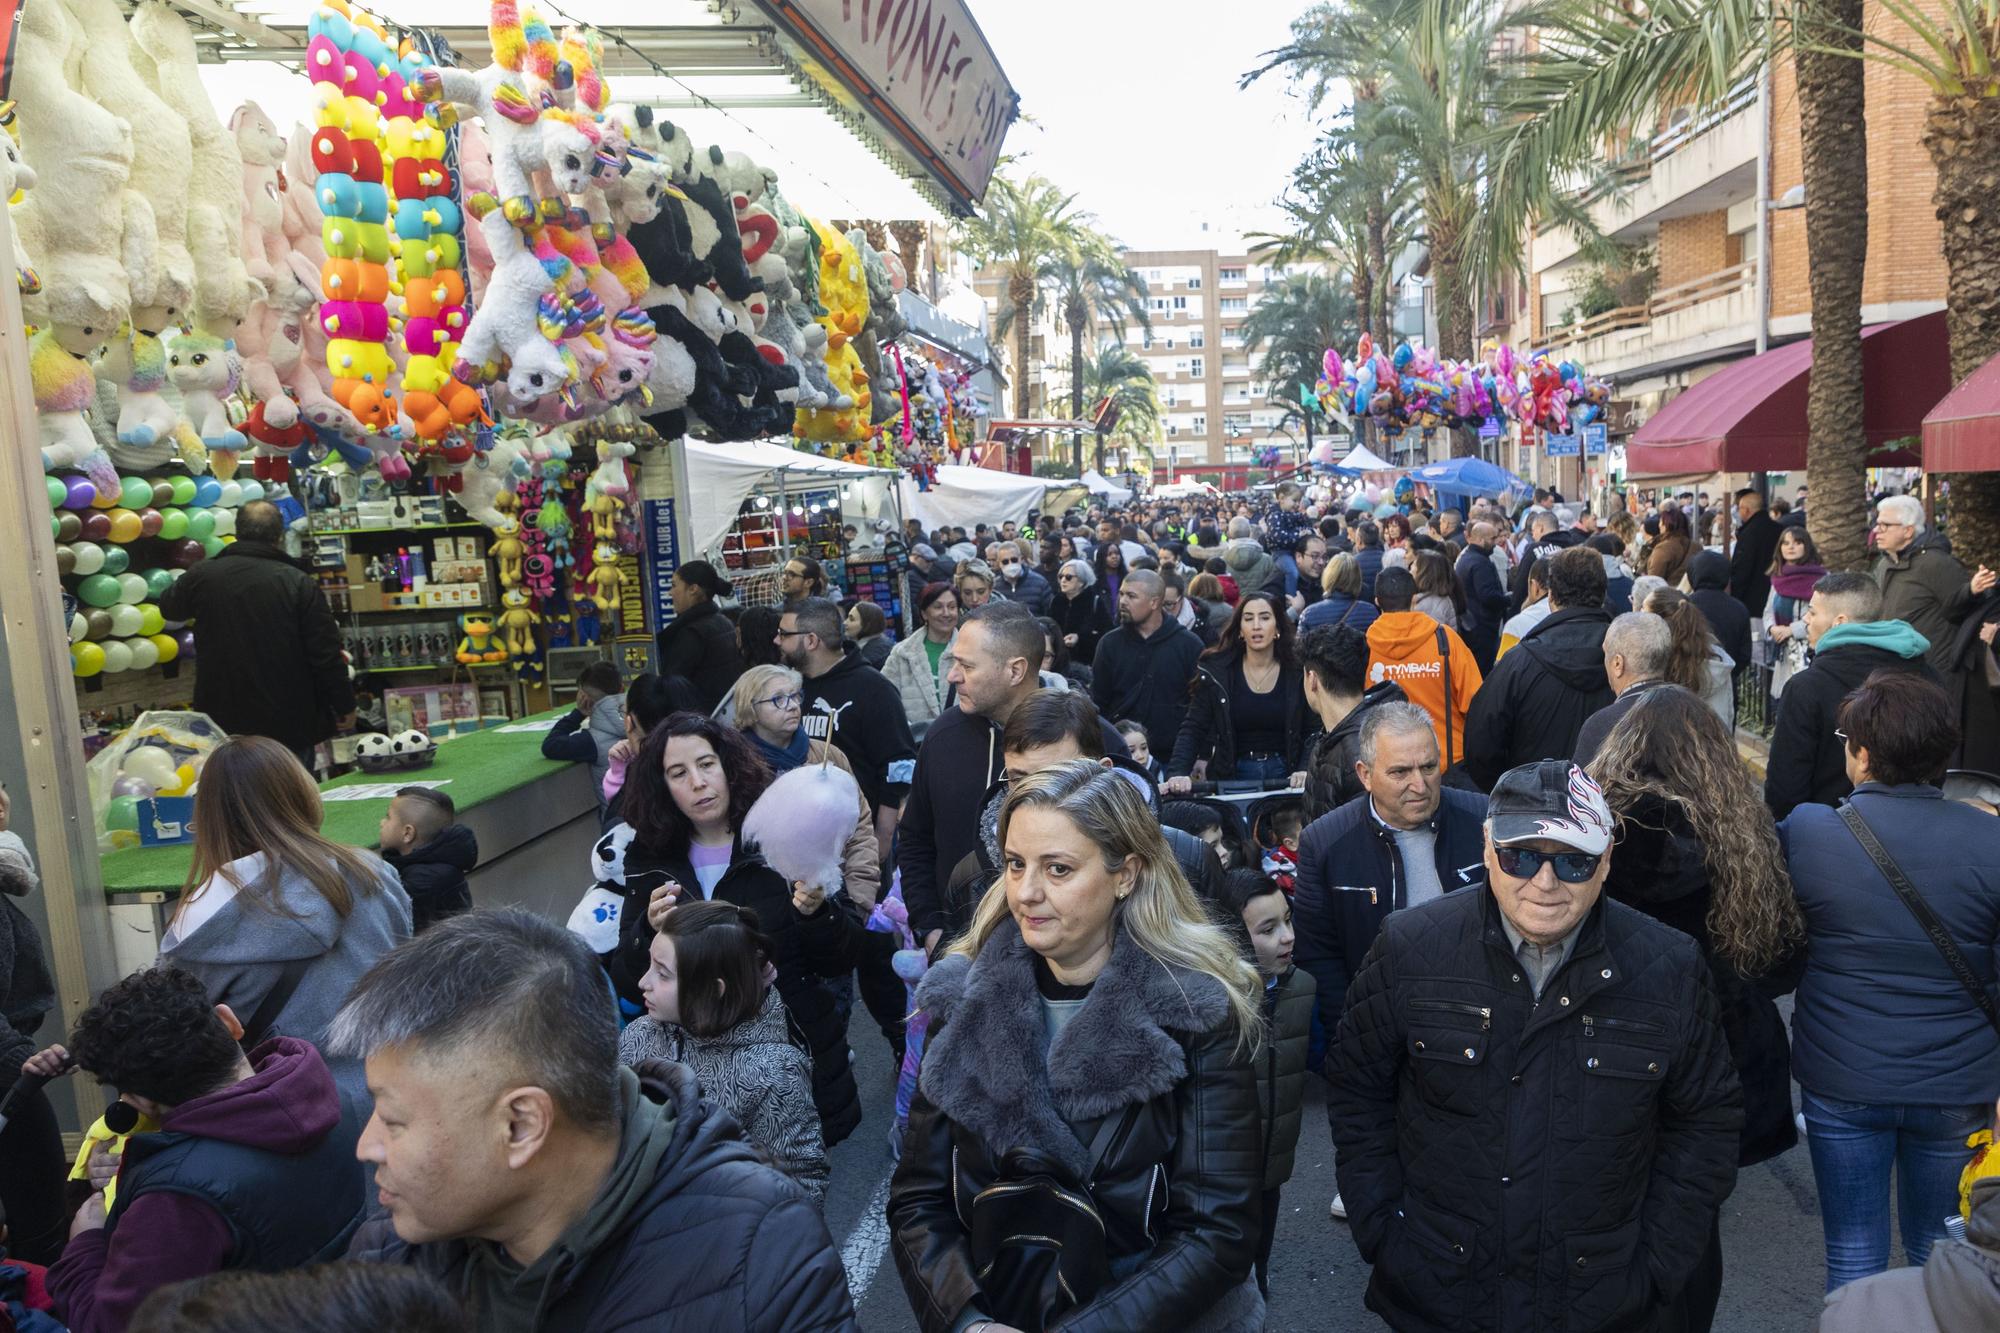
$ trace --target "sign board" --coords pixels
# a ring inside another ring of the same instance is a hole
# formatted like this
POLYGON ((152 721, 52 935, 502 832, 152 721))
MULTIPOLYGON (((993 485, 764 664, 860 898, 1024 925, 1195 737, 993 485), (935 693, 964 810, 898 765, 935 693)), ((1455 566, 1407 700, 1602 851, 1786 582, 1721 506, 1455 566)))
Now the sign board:
POLYGON ((158 796, 140 800, 137 805, 139 839, 142 847, 193 843, 194 835, 193 815, 195 802, 192 796, 158 796))
POLYGON ((845 101, 854 100, 967 211, 983 199, 1006 135, 1018 113, 1019 99, 963 0, 758 0, 758 6, 797 47, 806 71, 845 101))
POLYGON ((1605 455, 1608 449, 1608 424, 1601 422, 1595 422, 1583 426, 1581 433, 1585 455, 1594 457, 1605 455))
MULTIPOLYGON (((671 596, 673 575, 679 564, 675 507, 677 502, 670 498, 643 501, 643 530, 646 535, 645 574, 655 626, 662 628, 673 621, 675 614, 671 596)), ((627 630, 640 630, 640 625, 628 624, 627 630)))
POLYGON ((1571 434, 1550 434, 1545 436, 1545 450, 1548 457, 1579 457, 1581 442, 1578 436, 1571 434))
POLYGON ((1490 439, 1499 437, 1502 433, 1499 419, 1492 417, 1485 417, 1478 428, 1478 434, 1480 438, 1490 439))

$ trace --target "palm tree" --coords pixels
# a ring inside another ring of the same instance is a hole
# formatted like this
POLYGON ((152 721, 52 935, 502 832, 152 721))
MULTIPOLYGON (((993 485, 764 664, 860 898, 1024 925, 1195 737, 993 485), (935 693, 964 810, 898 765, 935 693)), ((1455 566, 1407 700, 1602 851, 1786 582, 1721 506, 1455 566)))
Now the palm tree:
POLYGON ((1074 207, 1074 195, 1066 193, 1038 173, 1019 181, 998 174, 991 181, 981 214, 960 223, 958 245, 975 265, 997 267, 1003 280, 1002 298, 993 328, 996 339, 1013 335, 1014 414, 1025 419, 1029 413, 1028 383, 1029 331, 1033 316, 1044 308, 1043 274, 1050 261, 1073 244, 1087 220, 1074 207))
MULTIPOLYGON (((1122 341, 1129 321, 1150 334, 1146 283, 1140 275, 1125 264, 1114 241, 1088 226, 1082 227, 1043 264, 1039 281, 1048 289, 1059 319, 1071 337, 1071 367, 1084 365, 1086 336, 1094 338, 1101 328, 1122 341)), ((1085 400, 1083 376, 1071 374, 1071 420, 1083 420, 1085 400)), ((1072 432, 1073 462, 1082 471, 1082 432, 1072 432)))
POLYGON ((1268 384, 1268 400, 1285 404, 1291 417, 1303 419, 1302 391, 1310 391, 1318 378, 1326 347, 1351 348, 1361 332, 1359 311, 1352 286, 1325 272, 1291 273, 1265 290, 1255 309, 1246 318, 1242 330, 1247 352, 1259 356, 1258 375, 1268 384))
MULTIPOLYGON (((1154 445, 1161 437, 1161 407, 1155 379, 1144 358, 1120 341, 1105 341, 1093 355, 1081 360, 1081 373, 1074 372, 1078 362, 1072 362, 1072 394, 1094 405, 1108 399, 1118 413, 1117 422, 1109 434, 1109 439, 1150 455, 1154 445)), ((1105 437, 1098 435, 1094 465, 1101 473, 1104 465, 1103 452, 1105 437)))

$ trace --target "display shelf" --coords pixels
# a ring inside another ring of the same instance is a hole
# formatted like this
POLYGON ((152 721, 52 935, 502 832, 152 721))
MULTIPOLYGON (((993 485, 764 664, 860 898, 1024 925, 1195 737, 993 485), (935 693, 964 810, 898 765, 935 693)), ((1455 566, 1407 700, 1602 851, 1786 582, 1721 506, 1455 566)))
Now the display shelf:
POLYGON ((479 606, 473 607, 428 607, 384 608, 373 610, 350 610, 345 613, 357 616, 366 616, 423 614, 435 616, 441 614, 452 616, 467 614, 494 614, 490 608, 479 606))
POLYGON ((392 526, 322 529, 309 529, 307 536, 340 536, 386 534, 402 534, 414 532, 477 529, 486 527, 474 520, 438 524, 426 524, 397 527, 392 526))
POLYGON ((411 666, 373 667, 356 668, 357 674, 384 674, 388 673, 461 669, 472 671, 487 669, 500 669, 510 667, 512 662, 472 663, 463 663, 455 661, 447 663, 435 663, 411 666))

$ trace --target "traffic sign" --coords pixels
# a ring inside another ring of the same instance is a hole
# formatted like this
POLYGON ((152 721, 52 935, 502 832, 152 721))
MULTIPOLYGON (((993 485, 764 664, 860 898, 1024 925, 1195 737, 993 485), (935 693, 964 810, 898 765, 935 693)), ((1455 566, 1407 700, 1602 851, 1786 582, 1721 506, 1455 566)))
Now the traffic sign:
POLYGON ((1545 437, 1545 450, 1548 457, 1579 457, 1581 441, 1576 434, 1550 434, 1545 437))
POLYGON ((1590 456, 1603 456, 1608 450, 1608 426, 1602 422, 1593 422, 1582 427, 1582 437, 1585 453, 1590 456))

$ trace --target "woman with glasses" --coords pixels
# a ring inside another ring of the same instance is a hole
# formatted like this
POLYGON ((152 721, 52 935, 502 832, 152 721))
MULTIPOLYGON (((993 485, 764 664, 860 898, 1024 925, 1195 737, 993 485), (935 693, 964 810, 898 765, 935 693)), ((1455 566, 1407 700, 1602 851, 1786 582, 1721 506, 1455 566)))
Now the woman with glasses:
POLYGON ((912 734, 919 737, 942 710, 946 691, 945 676, 950 667, 950 647, 960 620, 960 602, 953 585, 939 581, 926 586, 915 600, 921 630, 895 643, 881 671, 898 688, 912 734))
POLYGON ((1084 662, 1093 661, 1098 640, 1113 627, 1115 617, 1106 589, 1087 562, 1073 559, 1063 563, 1056 577, 1056 592, 1049 616, 1061 627, 1063 641, 1073 659, 1084 662))
POLYGON ((1957 709, 1939 684, 1908 672, 1878 670, 1845 698, 1837 715, 1848 777, 1856 785, 1843 808, 1799 804, 1777 827, 1806 927, 1806 966, 1796 994, 1792 1052, 1825 1234, 1828 1290, 1888 1266, 1891 1172, 1903 1247, 1910 1267, 1921 1269, 1958 1203, 1958 1178, 1971 1156, 1966 1137, 1991 1125, 1994 1091, 2000 1087, 2000 1040, 1994 1007, 2000 954, 2000 819, 1945 797, 1939 785, 1958 740, 1957 709), (1914 893, 1908 904, 1869 846, 1873 842, 1914 893), (1956 965, 1918 917, 1932 913, 1956 965))
MULTIPOLYGON (((743 673, 732 691, 733 722, 777 776, 807 764, 831 763, 852 775, 851 764, 837 746, 807 736, 801 725, 803 698, 802 678, 797 672, 782 666, 758 666, 743 673)), ((877 840, 865 797, 860 800, 856 829, 847 841, 843 854, 846 894, 863 910, 871 909, 879 893, 880 877, 877 840)))

